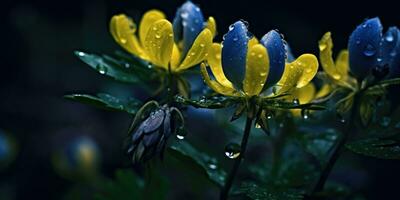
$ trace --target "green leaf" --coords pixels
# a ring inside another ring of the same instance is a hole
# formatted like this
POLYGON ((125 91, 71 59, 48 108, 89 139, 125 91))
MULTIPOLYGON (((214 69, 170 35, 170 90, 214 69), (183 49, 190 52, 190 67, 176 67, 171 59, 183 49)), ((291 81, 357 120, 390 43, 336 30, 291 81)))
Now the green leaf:
POLYGON ((109 56, 105 55, 101 56, 94 54, 90 54, 83 52, 75 51, 75 55, 78 56, 81 60, 100 73, 100 74, 108 76, 118 81, 129 83, 136 83, 140 82, 139 76, 141 72, 139 69, 145 70, 147 68, 142 65, 136 63, 136 64, 120 61, 117 60, 109 56))
POLYGON ((75 94, 65 95, 64 98, 68 99, 82 103, 98 107, 103 109, 117 111, 123 111, 127 112, 131 114, 135 114, 139 107, 140 107, 141 103, 140 101, 136 99, 123 100, 108 94, 100 93, 96 96, 85 94, 75 94))
POLYGON ((228 107, 236 103, 239 100, 236 98, 220 96, 215 96, 207 98, 206 97, 202 97, 198 100, 194 100, 186 98, 180 95, 179 95, 175 97, 175 101, 182 104, 187 105, 189 105, 198 108, 203 108, 216 109, 221 108, 228 107))
POLYGON ((258 186, 254 183, 250 182, 244 182, 240 187, 238 192, 243 193, 248 197, 252 199, 263 200, 301 200, 303 199, 303 195, 301 192, 293 190, 283 189, 279 188, 263 187, 258 186))
POLYGON ((193 169, 197 169, 203 173, 213 182, 219 186, 223 186, 225 181, 226 176, 226 172, 218 166, 217 160, 215 158, 211 157, 204 153, 200 152, 187 142, 185 141, 175 141, 168 149, 171 154, 179 159, 184 160, 187 164, 193 166, 193 169))
POLYGON ((334 145, 339 137, 339 133, 333 129, 319 129, 314 127, 310 127, 312 128, 305 130, 305 131, 295 135, 295 139, 298 141, 305 151, 309 153, 315 157, 321 164, 325 164, 327 160, 327 156, 326 156, 331 149, 334 145))
POLYGON ((400 142, 398 141, 394 138, 367 138, 369 139, 364 139, 360 140, 347 144, 346 145, 347 148, 352 151, 356 153, 377 158, 384 159, 400 159, 400 142))

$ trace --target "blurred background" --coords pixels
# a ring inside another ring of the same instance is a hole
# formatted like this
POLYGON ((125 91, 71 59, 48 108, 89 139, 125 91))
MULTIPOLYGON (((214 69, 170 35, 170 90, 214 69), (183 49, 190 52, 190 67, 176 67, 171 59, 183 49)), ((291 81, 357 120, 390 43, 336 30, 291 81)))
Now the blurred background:
MULTIPOLYGON (((96 93, 101 92, 111 92, 122 96, 127 95, 140 97, 140 93, 130 86, 116 83, 92 70, 74 56, 73 51, 78 50, 100 53, 110 53, 119 48, 113 40, 108 30, 108 22, 113 14, 126 13, 138 21, 143 12, 155 8, 163 10, 172 21, 176 8, 185 1, 155 1, 149 0, 111 1, 107 0, 31 1, 2 1, 1 16, 2 26, 1 37, 0 110, 0 199, 65 199, 77 185, 85 181, 87 177, 97 173, 104 177, 113 177, 116 169, 130 167, 128 159, 122 151, 122 144, 131 116, 123 113, 108 112, 62 99, 63 95, 74 92, 96 93), (84 181, 76 181, 76 176, 84 181)), ((318 54, 318 41, 325 32, 332 31, 336 52, 347 46, 347 39, 352 30, 366 18, 379 16, 385 27, 400 25, 400 17, 396 5, 383 1, 358 4, 347 1, 294 1, 262 1, 248 0, 235 2, 230 0, 194 0, 193 2, 200 5, 205 16, 215 16, 219 33, 216 40, 220 40, 229 25, 239 19, 244 19, 250 23, 250 29, 256 36, 260 37, 271 29, 279 29, 290 44, 295 55, 308 52, 318 54)), ((360 191, 369 199, 395 199, 397 192, 400 175, 400 162, 357 157, 359 170, 352 173, 350 177, 363 182, 364 187, 360 191)), ((213 133, 200 130, 203 145, 213 141, 213 133)), ((190 193, 190 188, 180 187, 183 193, 190 193)), ((219 149, 209 150, 223 153, 223 144, 219 149)), ((85 193, 90 194, 90 190, 83 189, 85 193)))

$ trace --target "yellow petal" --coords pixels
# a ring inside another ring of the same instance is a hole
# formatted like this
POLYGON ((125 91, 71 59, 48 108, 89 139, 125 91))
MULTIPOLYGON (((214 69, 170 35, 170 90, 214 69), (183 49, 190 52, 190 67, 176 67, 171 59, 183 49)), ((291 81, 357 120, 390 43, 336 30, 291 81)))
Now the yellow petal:
POLYGON ((206 28, 210 30, 212 34, 213 38, 214 37, 217 35, 217 27, 215 19, 211 16, 210 16, 207 21, 207 23, 206 28))
POLYGON ((252 37, 249 41, 248 44, 248 48, 249 48, 257 44, 259 44, 259 42, 257 38, 256 37, 252 37))
POLYGON ((211 89, 220 94, 228 96, 240 96, 240 93, 239 93, 235 90, 231 88, 225 87, 217 82, 217 81, 211 79, 207 71, 206 67, 204 63, 201 63, 201 73, 205 82, 211 89))
POLYGON ((222 48, 220 44, 218 43, 213 43, 209 49, 209 52, 207 57, 207 61, 216 80, 217 81, 222 85, 229 88, 234 89, 234 87, 232 83, 227 79, 223 71, 221 60, 221 54, 222 48))
POLYGON ((293 98, 297 98, 298 99, 300 104, 305 104, 310 102, 314 99, 316 91, 315 85, 311 82, 305 86, 304 87, 295 89, 292 93, 293 98))
POLYGON ((181 53, 177 45, 175 44, 174 43, 173 48, 171 59, 171 63, 170 61, 171 66, 171 70, 174 71, 178 66, 180 62, 180 59, 181 53))
POLYGON ((340 73, 336 67, 332 57, 332 53, 333 43, 331 37, 331 32, 326 32, 319 42, 320 58, 321 64, 325 72, 331 77, 336 80, 337 80, 341 79, 343 74, 340 73))
POLYGON ((177 70, 180 71, 191 67, 196 65, 205 60, 206 56, 208 55, 208 51, 210 47, 212 44, 212 34, 210 30, 208 29, 204 29, 197 37, 189 51, 181 64, 177 70))
POLYGON ((297 58, 295 62, 297 62, 297 66, 302 70, 302 74, 300 78, 297 83, 296 87, 299 88, 303 87, 309 83, 314 77, 317 74, 318 70, 318 64, 319 66, 318 60, 314 55, 310 54, 304 54, 297 58))
POLYGON ((342 79, 344 79, 345 80, 348 75, 349 67, 349 54, 348 50, 341 50, 336 59, 336 63, 335 61, 337 71, 342 75, 342 79))
POLYGON ((281 79, 277 84, 279 86, 278 90, 278 94, 286 92, 295 87, 300 88, 308 84, 314 77, 318 70, 318 60, 314 55, 310 54, 303 54, 294 61, 285 65, 285 69, 281 79))
POLYGON ((317 93, 315 98, 321 98, 326 96, 332 91, 332 87, 328 84, 324 84, 321 88, 317 93))
POLYGON ((139 43, 137 38, 135 34, 136 30, 136 25, 130 18, 123 14, 121 14, 113 16, 110 22, 110 31, 115 41, 128 52, 137 56, 143 59, 147 59, 147 57, 139 43))
POLYGON ((165 14, 158 10, 150 10, 145 13, 142 18, 139 27, 139 37, 142 44, 144 44, 146 39, 147 33, 152 24, 161 19, 165 19, 165 14))
POLYGON ((161 67, 168 68, 168 64, 171 58, 174 43, 172 25, 168 20, 161 19, 151 25, 147 34, 144 44, 145 49, 149 57, 151 62, 156 65, 161 67))
POLYGON ((256 44, 249 48, 246 59, 246 68, 245 77, 243 81, 243 89, 246 94, 250 96, 258 95, 262 90, 266 81, 269 70, 269 59, 266 48, 260 44, 256 44))

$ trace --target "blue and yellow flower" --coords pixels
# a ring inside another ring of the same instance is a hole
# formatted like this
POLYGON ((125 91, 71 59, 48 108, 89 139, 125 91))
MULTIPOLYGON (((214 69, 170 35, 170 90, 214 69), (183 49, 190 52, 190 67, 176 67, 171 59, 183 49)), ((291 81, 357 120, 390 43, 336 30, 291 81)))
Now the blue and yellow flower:
POLYGON ((123 14, 113 16, 110 23, 110 31, 115 41, 123 48, 130 53, 153 64, 154 66, 176 73, 182 72, 184 70, 197 65, 204 60, 212 43, 212 39, 216 33, 216 24, 213 17, 209 17, 206 23, 200 8, 195 5, 192 2, 188 1, 178 9, 173 23, 167 20, 164 13, 158 10, 151 10, 145 13, 142 18, 138 28, 132 19, 123 14))
POLYGON ((337 85, 353 88, 357 88, 357 82, 359 83, 369 75, 373 75, 374 71, 384 71, 386 67, 389 71, 389 76, 392 77, 400 75, 400 56, 399 52, 400 50, 399 29, 396 27, 390 27, 385 34, 382 34, 382 25, 378 17, 370 19, 367 19, 354 30, 350 36, 348 43, 348 50, 343 50, 339 53, 335 63, 332 58, 332 51, 333 43, 331 37, 331 33, 327 32, 322 38, 319 43, 320 55, 320 61, 323 68, 326 73, 337 85))
POLYGON ((211 70, 214 79, 211 78, 207 70, 207 66, 203 63, 201 69, 202 74, 207 85, 217 93, 228 96, 245 97, 257 96, 261 94, 269 95, 267 89, 273 86, 276 88, 275 94, 280 94, 288 92, 294 88, 300 88, 308 84, 313 78, 317 72, 318 68, 318 62, 316 57, 311 54, 304 54, 297 58, 295 61, 288 63, 286 57, 286 44, 279 33, 273 30, 264 35, 259 41, 249 33, 246 23, 242 21, 238 21, 229 27, 229 31, 225 34, 222 44, 216 43, 212 44, 207 58, 207 62, 211 70))

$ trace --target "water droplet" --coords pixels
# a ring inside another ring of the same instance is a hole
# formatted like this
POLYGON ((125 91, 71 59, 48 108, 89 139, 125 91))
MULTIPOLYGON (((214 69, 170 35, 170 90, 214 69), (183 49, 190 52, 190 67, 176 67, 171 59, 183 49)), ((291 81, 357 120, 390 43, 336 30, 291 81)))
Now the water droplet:
POLYGON ((301 114, 304 120, 310 119, 309 118, 309 110, 303 109, 301 110, 301 114))
POLYGON ((299 100, 296 98, 293 99, 293 104, 298 105, 299 105, 299 100))
POLYGON ((151 28, 155 31, 157 30, 157 27, 155 27, 151 28))
POLYGON ((268 74, 266 72, 262 72, 261 71, 260 76, 266 76, 268 74))
POLYGON ((362 42, 359 40, 360 39, 356 40, 356 44, 358 45, 362 42))
POLYGON ((205 44, 201 43, 200 46, 200 47, 204 48, 202 47, 205 47, 205 44))
POLYGON ((370 57, 374 55, 375 55, 376 51, 375 47, 370 44, 368 44, 365 48, 363 52, 364 55, 368 57, 370 57))
POLYGON ((267 119, 272 119, 273 115, 272 117, 272 113, 268 113, 267 115, 267 119))
POLYGON ((128 41, 124 38, 120 38, 120 42, 123 44, 126 44, 127 42, 128 41))
POLYGON ((217 167, 218 166, 212 163, 211 163, 207 165, 209 166, 208 167, 213 170, 215 170, 217 167))
POLYGON ((182 12, 181 15, 182 18, 185 19, 189 16, 189 13, 187 12, 182 12))
POLYGON ((161 37, 161 35, 157 34, 156 33, 155 38, 160 39, 161 37))
POLYGON ((200 9, 201 8, 197 7, 194 9, 198 12, 200 12, 200 9))
POLYGON ((84 56, 87 55, 83 52, 79 52, 78 55, 80 56, 84 56))
POLYGON ((125 68, 130 68, 130 64, 128 63, 126 63, 124 64, 125 68))
POLYGON ((365 24, 364 22, 362 25, 362 28, 366 28, 367 26, 366 22, 365 24))
POLYGON ((195 19, 195 21, 193 21, 197 24, 200 22, 199 19, 195 19))
POLYGON ((262 54, 258 54, 258 58, 262 58, 264 56, 262 54))
POLYGON ((258 123, 256 123, 255 126, 255 128, 260 129, 261 127, 262 126, 258 123))
POLYGON ((181 135, 180 135, 176 135, 176 137, 180 140, 182 140, 186 137, 181 135))
POLYGON ((104 75, 105 74, 106 74, 108 69, 102 65, 97 65, 96 68, 99 72, 99 73, 104 75))
POLYGON ((238 39, 239 38, 235 37, 234 36, 233 41, 238 41, 238 39))
POLYGON ((190 28, 191 32, 194 32, 195 30, 196 29, 192 27, 190 28))
POLYGON ((235 30, 233 29, 235 28, 233 24, 229 26, 229 31, 235 30))
POLYGON ((176 137, 180 140, 182 140, 187 136, 188 132, 182 127, 181 127, 179 128, 178 129, 176 135, 176 137))
POLYGON ((392 33, 392 32, 389 31, 385 36, 385 40, 388 42, 393 42, 394 41, 394 37, 392 33))
POLYGON ((187 26, 187 22, 185 21, 183 21, 182 24, 183 27, 186 27, 187 26))
POLYGON ((324 43, 320 43, 319 46, 320 51, 322 51, 326 49, 327 47, 328 46, 324 43))
POLYGON ((193 52, 189 55, 193 56, 196 55, 196 54, 197 53, 193 52))
POLYGON ((255 52, 251 52, 251 56, 255 56, 257 54, 255 52))
POLYGON ((240 155, 240 148, 241 148, 239 144, 235 143, 229 143, 229 144, 225 146, 225 154, 228 158, 233 159, 235 159, 239 157, 240 155))
POLYGON ((173 37, 173 34, 171 33, 167 36, 172 37, 173 37))
POLYGON ((377 60, 377 62, 382 62, 382 58, 378 57, 377 60))

